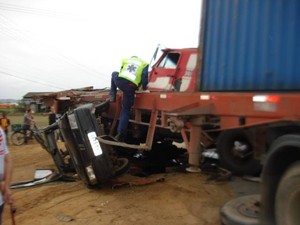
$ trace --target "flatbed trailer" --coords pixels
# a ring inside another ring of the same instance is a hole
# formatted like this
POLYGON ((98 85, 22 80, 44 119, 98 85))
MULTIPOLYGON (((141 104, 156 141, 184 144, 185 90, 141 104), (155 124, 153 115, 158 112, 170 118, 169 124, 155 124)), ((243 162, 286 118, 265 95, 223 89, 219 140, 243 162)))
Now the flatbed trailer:
MULTIPOLYGON (((147 131, 144 133, 146 138, 144 143, 140 143, 137 145, 126 146, 132 148, 150 150, 155 139, 156 133, 160 134, 159 130, 163 129, 169 131, 170 135, 165 135, 171 139, 174 133, 179 135, 174 135, 174 141, 179 136, 186 146, 189 154, 189 161, 195 172, 199 166, 202 148, 217 141, 210 137, 210 133, 241 129, 252 131, 251 136, 249 132, 249 142, 257 145, 253 155, 258 158, 266 154, 267 142, 271 143, 273 140, 267 140, 265 135, 268 133, 273 139, 279 136, 282 126, 287 133, 289 128, 291 133, 296 132, 300 124, 300 116, 299 112, 300 102, 300 96, 296 94, 292 94, 274 93, 270 94, 258 93, 223 93, 213 92, 209 93, 205 92, 180 93, 176 92, 151 92, 147 93, 137 93, 136 96, 132 116, 130 120, 131 127, 138 126, 146 127, 147 131)), ((102 120, 109 119, 111 122, 107 134, 114 135, 115 130, 121 108, 122 94, 118 94, 116 103, 111 103, 106 112, 101 115, 102 120)), ((97 100, 104 101, 108 98, 108 93, 103 93, 97 96, 97 100)), ((94 97, 87 99, 83 95, 80 97, 86 101, 97 101, 94 97)), ((111 142, 112 145, 121 145, 113 142, 111 142)))

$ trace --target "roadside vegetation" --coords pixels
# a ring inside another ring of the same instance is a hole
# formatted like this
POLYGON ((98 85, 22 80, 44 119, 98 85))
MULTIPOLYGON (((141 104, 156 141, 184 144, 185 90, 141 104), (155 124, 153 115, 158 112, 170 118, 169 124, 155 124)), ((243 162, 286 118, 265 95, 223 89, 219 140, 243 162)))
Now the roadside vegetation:
MULTIPOLYGON (((24 112, 16 112, 18 113, 12 112, 8 112, 7 115, 10 120, 11 125, 9 128, 9 132, 10 134, 13 132, 12 125, 18 124, 22 125, 23 124, 23 120, 24 112)), ((33 114, 36 125, 38 128, 42 128, 47 126, 48 124, 48 118, 47 114, 41 113, 35 113, 33 114)), ((3 112, 2 110, 1 114, 3 112)))

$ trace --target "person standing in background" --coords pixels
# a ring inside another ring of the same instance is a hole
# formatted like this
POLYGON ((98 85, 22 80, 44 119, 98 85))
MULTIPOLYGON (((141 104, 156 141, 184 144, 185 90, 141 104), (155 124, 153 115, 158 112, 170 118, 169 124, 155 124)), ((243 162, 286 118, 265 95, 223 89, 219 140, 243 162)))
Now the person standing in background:
POLYGON ((0 129, 0 225, 2 224, 2 215, 4 207, 4 204, 7 204, 12 205, 13 203, 12 193, 10 187, 11 180, 12 174, 12 161, 6 142, 6 137, 5 133, 1 127, 0 129))
POLYGON ((50 125, 56 122, 56 115, 54 106, 52 106, 51 105, 50 110, 48 114, 48 125, 50 125))
MULTIPOLYGON (((48 124, 49 126, 55 123, 57 119, 57 115, 55 109, 55 108, 53 105, 50 107, 50 111, 48 113, 48 124)), ((55 139, 59 141, 63 140, 62 139, 61 135, 58 129, 56 129, 54 133, 55 135, 55 139)))
POLYGON ((33 113, 31 109, 29 109, 31 108, 27 109, 25 115, 24 113, 23 127, 22 127, 25 137, 25 143, 29 142, 28 141, 27 132, 30 128, 32 123, 33 125, 34 123, 34 117, 32 116, 32 112, 33 113))
POLYGON ((2 116, 0 119, 0 125, 4 132, 5 132, 6 136, 6 140, 7 144, 9 143, 8 138, 8 132, 9 132, 8 128, 10 124, 10 120, 7 116, 7 114, 8 113, 4 112, 3 111, 2 116))

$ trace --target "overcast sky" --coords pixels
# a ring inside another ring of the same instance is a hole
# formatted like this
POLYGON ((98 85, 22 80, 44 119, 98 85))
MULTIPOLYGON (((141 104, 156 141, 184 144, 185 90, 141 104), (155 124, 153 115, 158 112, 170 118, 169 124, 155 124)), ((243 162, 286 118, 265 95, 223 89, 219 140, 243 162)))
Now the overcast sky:
POLYGON ((111 0, 107 1, 97 0, 0 0, 0 99, 10 98, 15 99, 21 99, 27 92, 42 92, 55 91, 92 86, 96 88, 110 87, 110 76, 111 72, 120 68, 122 58, 137 55, 149 62, 158 44, 164 47, 174 48, 197 47, 199 31, 201 0, 153 0, 149 1, 137 0, 111 0))

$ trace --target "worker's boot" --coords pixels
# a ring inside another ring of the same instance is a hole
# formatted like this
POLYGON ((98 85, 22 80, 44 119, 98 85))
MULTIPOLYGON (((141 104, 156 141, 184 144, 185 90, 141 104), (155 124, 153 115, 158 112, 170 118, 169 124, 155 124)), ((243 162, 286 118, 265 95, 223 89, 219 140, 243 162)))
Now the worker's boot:
POLYGON ((124 142, 125 140, 125 134, 123 133, 119 133, 114 137, 116 141, 117 140, 119 142, 124 142))
POLYGON ((112 103, 116 101, 116 97, 114 96, 110 96, 109 98, 109 102, 111 102, 112 103))

